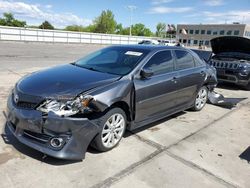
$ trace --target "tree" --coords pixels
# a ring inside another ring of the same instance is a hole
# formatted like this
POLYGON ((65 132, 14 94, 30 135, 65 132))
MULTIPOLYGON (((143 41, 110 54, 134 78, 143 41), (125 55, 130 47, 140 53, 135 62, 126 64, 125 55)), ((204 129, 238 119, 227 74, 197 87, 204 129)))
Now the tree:
POLYGON ((86 32, 95 32, 96 26, 94 25, 90 25, 84 28, 85 33, 86 32))
POLYGON ((123 27, 121 23, 119 24, 117 24, 116 27, 115 33, 118 34, 122 34, 123 32, 123 27))
POLYGON ((65 30, 70 31, 75 31, 82 32, 86 29, 84 27, 80 25, 81 26, 77 25, 69 25, 71 26, 67 26, 65 29, 65 30))
POLYGON ((149 28, 146 28, 144 24, 140 23, 138 23, 132 26, 132 35, 139 36, 152 36, 152 33, 149 28))
POLYGON ((158 23, 156 27, 156 36, 158 37, 162 37, 162 39, 165 35, 166 37, 166 24, 164 23, 158 23))
POLYGON ((121 34, 124 35, 129 35, 130 33, 130 27, 125 27, 127 28, 123 28, 121 34))
POLYGON ((117 24, 114 18, 114 14, 109 10, 105 10, 107 11, 102 11, 101 15, 94 20, 94 24, 95 28, 94 32, 99 33, 105 33, 110 34, 115 33, 116 28, 117 24))
POLYGON ((66 29, 63 30, 70 31, 85 32, 94 32, 95 28, 95 26, 94 25, 90 25, 86 27, 79 25, 70 25, 64 28, 66 29))
POLYGON ((53 30, 54 29, 53 25, 48 22, 49 21, 45 21, 38 27, 41 29, 49 29, 53 30))
POLYGON ((11 13, 4 13, 3 16, 5 17, 1 18, 0 19, 0 25, 7 26, 19 27, 23 27, 26 26, 26 22, 24 21, 22 21, 15 19, 13 14, 11 13))

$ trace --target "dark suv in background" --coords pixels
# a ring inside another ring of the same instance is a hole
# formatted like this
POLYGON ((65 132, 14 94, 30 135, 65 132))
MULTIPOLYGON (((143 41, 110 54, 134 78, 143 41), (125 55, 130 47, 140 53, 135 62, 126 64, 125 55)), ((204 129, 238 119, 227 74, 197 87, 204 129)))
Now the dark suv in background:
POLYGON ((248 90, 250 90, 250 40, 246 38, 240 37, 227 36, 225 37, 221 37, 215 38, 211 40, 211 45, 213 53, 214 54, 209 62, 209 64, 216 68, 218 81, 229 82, 234 83, 238 85, 243 86, 248 90))

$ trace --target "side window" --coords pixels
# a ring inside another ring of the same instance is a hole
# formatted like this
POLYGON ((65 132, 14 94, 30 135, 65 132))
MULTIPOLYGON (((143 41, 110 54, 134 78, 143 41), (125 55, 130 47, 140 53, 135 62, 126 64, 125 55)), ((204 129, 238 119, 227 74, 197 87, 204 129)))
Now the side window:
POLYGON ((195 67, 194 66, 194 60, 191 54, 186 51, 180 50, 175 50, 176 58, 177 62, 176 60, 176 68, 177 70, 181 70, 191 68, 195 67))
POLYGON ((145 68, 149 69, 153 71, 155 75, 160 74, 171 72, 174 70, 174 61, 172 57, 171 51, 163 51, 156 53, 147 63, 144 68, 145 68))
POLYGON ((197 67, 202 66, 206 65, 205 64, 205 61, 201 59, 198 57, 194 57, 195 66, 197 67))

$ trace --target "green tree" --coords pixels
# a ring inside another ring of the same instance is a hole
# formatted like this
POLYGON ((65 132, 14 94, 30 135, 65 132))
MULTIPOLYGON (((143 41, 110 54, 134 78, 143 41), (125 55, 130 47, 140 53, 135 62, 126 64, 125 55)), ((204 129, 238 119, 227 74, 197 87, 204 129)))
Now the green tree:
POLYGON ((84 27, 80 25, 81 26, 77 25, 69 25, 71 26, 67 26, 65 29, 65 30, 70 31, 77 31, 82 32, 86 29, 84 27))
POLYGON ((19 27, 23 27, 26 26, 26 22, 24 21, 22 21, 15 19, 12 13, 4 13, 3 16, 3 18, 0 18, 0 25, 7 26, 19 27))
POLYGON ((95 30, 95 25, 90 25, 86 27, 79 25, 70 25, 64 28, 66 29, 63 30, 70 31, 85 32, 94 32, 95 30))
POLYGON ((123 27, 121 23, 116 25, 116 29, 115 33, 118 34, 122 34, 123 32, 123 27))
POLYGON ((84 28, 85 33, 86 32, 95 32, 96 26, 94 25, 90 25, 84 28))
POLYGON ((123 28, 121 32, 122 35, 129 35, 130 33, 130 27, 125 27, 127 28, 123 28))
POLYGON ((110 34, 115 33, 116 28, 117 24, 114 18, 114 14, 109 10, 105 10, 107 11, 102 11, 101 15, 94 20, 94 22, 95 30, 93 30, 97 33, 105 33, 110 34))
POLYGON ((53 25, 48 22, 49 21, 45 21, 38 27, 41 29, 49 29, 53 30, 54 29, 53 25))
POLYGON ((156 36, 158 37, 162 37, 162 39, 165 35, 166 37, 166 24, 164 23, 158 23, 156 27, 156 36))
POLYGON ((144 24, 140 23, 138 23, 132 26, 132 35, 139 36, 151 36, 153 35, 149 28, 146 28, 144 24))

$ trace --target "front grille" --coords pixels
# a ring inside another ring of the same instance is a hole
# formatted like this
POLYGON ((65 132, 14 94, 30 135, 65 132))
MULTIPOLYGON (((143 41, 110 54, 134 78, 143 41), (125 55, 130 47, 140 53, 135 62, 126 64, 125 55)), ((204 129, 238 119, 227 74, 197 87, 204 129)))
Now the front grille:
POLYGON ((19 108, 31 110, 35 109, 42 101, 42 99, 38 97, 34 96, 26 95, 19 92, 17 93, 18 92, 13 92, 12 97, 13 102, 17 108, 19 108))
POLYGON ((227 62, 212 60, 211 62, 210 60, 210 65, 216 68, 233 69, 237 69, 239 68, 239 64, 237 63, 227 62))
POLYGON ((46 143, 50 140, 52 136, 45 134, 37 133, 26 130, 24 130, 23 135, 25 137, 30 139, 35 140, 41 143, 46 143))
POLYGON ((19 101, 21 102, 16 103, 16 106, 20 108, 29 109, 36 109, 34 108, 38 105, 35 103, 34 103, 19 101))

